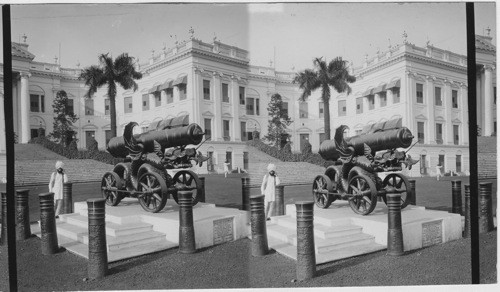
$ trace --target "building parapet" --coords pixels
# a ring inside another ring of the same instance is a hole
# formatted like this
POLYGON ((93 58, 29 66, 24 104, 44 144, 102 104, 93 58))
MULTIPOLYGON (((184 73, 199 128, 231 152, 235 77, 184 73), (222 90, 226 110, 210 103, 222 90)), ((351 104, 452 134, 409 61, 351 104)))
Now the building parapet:
POLYGON ((387 51, 383 52, 378 52, 375 57, 365 59, 364 64, 353 68, 356 75, 375 66, 385 61, 388 61, 402 54, 410 53, 428 58, 430 60, 438 60, 453 65, 457 65, 465 67, 467 63, 467 59, 466 56, 462 55, 438 48, 428 44, 426 47, 419 47, 413 44, 408 43, 400 45, 391 48, 387 51))

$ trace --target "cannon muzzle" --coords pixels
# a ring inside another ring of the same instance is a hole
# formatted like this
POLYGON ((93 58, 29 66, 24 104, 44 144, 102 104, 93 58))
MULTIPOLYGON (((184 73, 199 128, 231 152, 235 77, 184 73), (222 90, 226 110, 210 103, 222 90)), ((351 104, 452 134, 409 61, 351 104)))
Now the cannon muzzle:
MULTIPOLYGON (((414 137, 409 129, 405 127, 400 128, 396 128, 385 130, 383 130, 368 134, 363 134, 347 138, 345 140, 347 147, 353 147, 356 156, 364 155, 364 144, 368 145, 371 149, 373 153, 377 151, 400 148, 408 148, 411 144, 414 137)), ((325 140, 320 146, 319 153, 323 159, 335 161, 341 156, 339 150, 336 145, 335 140, 325 140)))
MULTIPOLYGON (((154 141, 158 142, 161 145, 162 149, 173 147, 189 145, 198 145, 203 139, 204 132, 198 124, 193 123, 189 125, 160 130, 154 130, 139 134, 133 136, 137 143, 142 145, 144 153, 151 153, 155 152, 155 148, 154 141)), ((126 146, 124 136, 118 136, 120 137, 115 137, 110 140, 107 145, 107 151, 116 158, 124 158, 130 153, 126 146)))

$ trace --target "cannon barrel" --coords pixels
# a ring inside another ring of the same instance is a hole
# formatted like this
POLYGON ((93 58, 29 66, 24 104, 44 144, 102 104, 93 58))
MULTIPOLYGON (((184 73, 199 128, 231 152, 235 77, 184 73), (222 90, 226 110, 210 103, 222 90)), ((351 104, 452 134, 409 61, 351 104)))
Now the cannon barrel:
MULTIPOLYGON (((154 152, 154 141, 157 141, 162 147, 162 149, 186 145, 197 145, 202 141, 204 133, 200 126, 194 123, 187 126, 178 127, 169 129, 159 130, 154 130, 139 134, 133 136, 138 143, 143 145, 145 154, 154 152)), ((125 158, 129 153, 125 145, 124 136, 118 136, 120 137, 115 137, 110 140, 107 145, 107 151, 116 158, 125 158)))
MULTIPOLYGON (((379 131, 373 133, 360 135, 351 137, 344 139, 348 146, 353 147, 356 156, 364 155, 364 144, 367 144, 371 149, 373 153, 378 151, 399 148, 408 148, 412 142, 413 136, 410 130, 405 127, 397 128, 387 130, 379 131)), ((325 140, 320 146, 319 153, 323 159, 335 161, 341 156, 337 148, 334 140, 325 140)))

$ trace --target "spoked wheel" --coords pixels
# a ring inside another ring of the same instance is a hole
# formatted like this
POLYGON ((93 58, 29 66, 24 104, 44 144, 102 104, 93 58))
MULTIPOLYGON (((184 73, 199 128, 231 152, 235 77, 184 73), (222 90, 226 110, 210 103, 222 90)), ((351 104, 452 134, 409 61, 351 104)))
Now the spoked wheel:
MULTIPOLYGON (((329 189, 330 193, 335 193, 333 192, 341 193, 343 190, 340 174, 341 172, 341 167, 339 166, 330 166, 325 170, 325 175, 329 178, 330 178, 332 185, 331 189, 329 189)), ((332 202, 336 201, 336 196, 331 196, 332 198, 332 202)))
POLYGON ((325 209, 329 207, 333 201, 332 197, 329 192, 332 188, 332 183, 329 177, 325 175, 319 175, 314 179, 312 189, 313 199, 317 207, 325 209))
POLYGON ((122 181, 118 174, 114 172, 106 172, 103 177, 101 183, 101 189, 102 195, 106 200, 106 205, 114 206, 118 205, 121 200, 122 199, 118 190, 122 189, 122 181))
MULTIPOLYGON (((195 173, 189 170, 181 170, 176 173, 173 178, 173 182, 176 188, 180 190, 192 191, 192 199, 193 197, 192 206, 196 205, 198 202, 198 194, 201 194, 202 191, 201 186, 201 181, 195 173)), ((175 192, 172 196, 178 204, 178 198, 175 192)))
MULTIPOLYGON (((410 198, 413 196, 408 179, 404 176, 397 173, 391 173, 384 178, 383 183, 383 188, 385 188, 388 193, 399 193, 401 196, 401 209, 404 209, 410 202, 410 198)), ((387 198, 384 194, 383 199, 387 206, 387 198)))
POLYGON ((349 203, 351 208, 355 213, 363 215, 367 215, 371 213, 375 208, 377 203, 377 190, 375 185, 371 179, 367 176, 363 174, 358 174, 350 179, 348 188, 348 192, 351 196, 349 199, 349 203))
POLYGON ((138 186, 138 191, 145 192, 145 194, 139 195, 138 199, 143 209, 149 212, 156 213, 162 210, 166 204, 168 195, 167 188, 166 184, 162 177, 157 173, 147 172, 142 175, 139 179, 138 186))

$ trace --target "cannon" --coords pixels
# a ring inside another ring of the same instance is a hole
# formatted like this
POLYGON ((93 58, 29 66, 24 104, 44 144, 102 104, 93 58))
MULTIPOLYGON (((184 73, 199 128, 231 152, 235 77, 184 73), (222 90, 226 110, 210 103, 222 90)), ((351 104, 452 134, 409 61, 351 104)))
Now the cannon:
POLYGON ((413 135, 409 129, 401 126, 401 118, 385 122, 370 125, 363 130, 361 134, 350 137, 344 137, 344 131, 349 128, 343 124, 337 128, 333 140, 326 140, 320 145, 319 154, 326 160, 334 161, 334 164, 326 168, 325 173, 315 177, 312 187, 313 199, 317 207, 327 208, 337 199, 348 200, 351 208, 356 214, 369 215, 375 208, 379 197, 387 204, 387 193, 401 193, 401 209, 405 208, 409 204, 412 193, 408 179, 397 171, 402 171, 404 165, 409 169, 419 161, 414 160, 407 153, 412 146, 413 135), (378 176, 380 172, 388 173, 383 180, 378 176), (398 148, 409 148, 405 151, 399 151, 398 148))
POLYGON ((188 115, 176 118, 164 120, 151 124, 149 131, 134 135, 133 128, 139 124, 130 121, 125 127, 123 136, 112 138, 107 145, 107 151, 116 158, 124 158, 124 161, 115 165, 113 171, 105 173, 101 181, 102 196, 106 199, 106 205, 117 206, 123 198, 128 197, 138 198, 140 204, 145 211, 156 213, 162 210, 170 196, 178 203, 177 191, 192 190, 194 206, 198 201, 198 194, 202 191, 201 182, 196 173, 187 169, 193 167, 193 161, 200 166, 208 159, 194 148, 187 148, 187 146, 201 144, 205 132, 195 123, 189 124, 188 115), (168 170, 175 171, 175 175, 171 176, 168 170))

